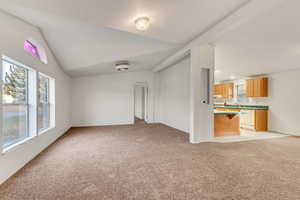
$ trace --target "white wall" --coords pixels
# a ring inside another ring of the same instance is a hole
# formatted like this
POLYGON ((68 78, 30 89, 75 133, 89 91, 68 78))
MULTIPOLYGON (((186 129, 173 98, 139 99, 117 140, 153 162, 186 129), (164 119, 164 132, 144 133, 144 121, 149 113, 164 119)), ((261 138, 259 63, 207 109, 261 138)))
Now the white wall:
POLYGON ((269 129, 275 131, 288 134, 295 135, 300 135, 300 116, 299 118, 300 108, 299 104, 300 100, 300 94, 299 90, 300 82, 300 70, 295 70, 286 72, 276 73, 269 75, 269 98, 265 99, 264 102, 265 104, 269 105, 269 129))
POLYGON ((91 76, 72 79, 72 126, 95 126, 106 125, 129 124, 134 124, 134 85, 139 82, 147 82, 149 89, 149 97, 148 109, 149 121, 150 123, 154 121, 153 108, 154 90, 153 92, 153 80, 154 76, 153 72, 147 71, 142 72, 135 72, 121 73, 106 75, 91 76))
POLYGON ((186 58, 178 63, 164 70, 159 72, 157 80, 158 88, 159 93, 158 93, 156 109, 158 121, 172 127, 176 128, 185 132, 189 132, 190 121, 190 62, 190 58, 186 58))
MULTIPOLYGON (((1 29, 0 34, 0 54, 8 56, 36 70, 55 78, 56 82, 56 127, 40 136, 33 139, 4 154, 0 154, 0 184, 13 174, 39 153, 46 147, 54 141, 66 131, 70 128, 70 111, 69 107, 70 99, 70 79, 59 67, 37 28, 25 23, 22 21, 6 14, 0 12, 0 25, 1 29), (24 41, 29 38, 33 38, 38 42, 44 46, 48 57, 48 65, 44 64, 24 51, 23 48, 24 41)), ((1 107, 0 111, 2 111, 1 107)))

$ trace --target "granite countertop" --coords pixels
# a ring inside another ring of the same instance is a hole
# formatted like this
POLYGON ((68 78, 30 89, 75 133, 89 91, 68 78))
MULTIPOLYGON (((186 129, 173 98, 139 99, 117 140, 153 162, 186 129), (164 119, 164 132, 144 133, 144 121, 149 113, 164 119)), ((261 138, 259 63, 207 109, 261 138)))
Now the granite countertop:
POLYGON ((214 114, 217 115, 236 115, 240 113, 236 111, 224 111, 214 110, 214 114))
POLYGON ((268 110, 268 106, 260 105, 225 105, 227 106, 215 104, 214 107, 217 108, 230 108, 241 109, 256 110, 268 110))

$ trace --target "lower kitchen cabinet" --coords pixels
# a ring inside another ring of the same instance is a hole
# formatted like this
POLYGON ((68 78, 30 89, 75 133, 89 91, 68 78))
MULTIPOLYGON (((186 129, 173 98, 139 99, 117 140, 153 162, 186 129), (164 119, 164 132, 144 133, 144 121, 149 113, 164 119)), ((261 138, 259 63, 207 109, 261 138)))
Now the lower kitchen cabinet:
POLYGON ((258 131, 268 131, 268 110, 255 110, 255 130, 258 131))
POLYGON ((246 129, 256 131, 268 131, 268 110, 243 109, 229 108, 216 108, 217 110, 226 111, 240 111, 240 126, 242 129, 246 129))
POLYGON ((241 128, 246 129, 248 129, 258 131, 267 131, 268 129, 268 110, 241 110, 241 115, 240 113, 241 121, 241 128))

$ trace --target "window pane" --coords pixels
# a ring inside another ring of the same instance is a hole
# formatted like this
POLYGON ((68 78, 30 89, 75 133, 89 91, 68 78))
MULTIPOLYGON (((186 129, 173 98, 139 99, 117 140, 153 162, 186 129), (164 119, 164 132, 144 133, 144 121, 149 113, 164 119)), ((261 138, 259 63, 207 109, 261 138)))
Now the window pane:
POLYGON ((3 124, 4 144, 4 148, 8 147, 12 145, 29 137, 28 132, 27 118, 28 114, 28 106, 26 105, 3 105, 3 124))
POLYGON ((38 118, 38 127, 39 131, 45 130, 46 129, 50 127, 50 112, 49 93, 49 78, 46 77, 40 74, 39 77, 39 91, 38 118))
POLYGON ((48 104, 39 104, 38 111, 38 128, 39 132, 44 130, 50 127, 50 105, 48 104))
POLYGON ((24 44, 24 50, 31 54, 32 56, 40 58, 39 57, 39 55, 37 47, 29 41, 27 39, 24 44))
POLYGON ((3 74, 2 78, 3 82, 3 104, 27 104, 27 69, 18 66, 4 61, 3 64, 3 74))
POLYGON ((6 148, 29 137, 28 130, 28 105, 27 101, 28 91, 27 84, 28 86, 28 70, 24 68, 9 62, 3 61, 3 67, 2 78, 3 82, 2 91, 2 104, 3 112, 2 110, 3 120, 3 124, 4 148, 6 148))

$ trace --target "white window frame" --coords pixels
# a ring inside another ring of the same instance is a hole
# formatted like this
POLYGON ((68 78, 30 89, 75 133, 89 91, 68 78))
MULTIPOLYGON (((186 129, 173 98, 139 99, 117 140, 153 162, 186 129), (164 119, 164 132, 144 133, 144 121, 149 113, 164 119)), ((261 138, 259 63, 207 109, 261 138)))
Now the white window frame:
MULTIPOLYGON (((50 110, 49 108, 50 114, 50 126, 47 128, 43 130, 39 131, 37 125, 37 129, 38 135, 41 135, 45 133, 54 128, 55 128, 55 92, 55 79, 43 73, 39 72, 38 71, 37 78, 40 74, 41 75, 49 79, 49 88, 48 93, 49 91, 48 98, 49 104, 50 110)), ((39 103, 39 94, 37 94, 37 107, 39 103)), ((37 85, 39 88, 39 78, 38 77, 37 79, 37 85)), ((39 92, 37 87, 37 93, 39 92)), ((37 123, 38 121, 38 115, 37 117, 37 123)))
POLYGON ((1 86, 0 93, 0 105, 1 103, 0 110, 0 122, 2 128, 3 118, 2 86, 3 84, 2 78, 3 62, 7 61, 15 65, 22 67, 26 69, 28 73, 27 96, 27 101, 28 109, 27 113, 28 133, 29 136, 23 140, 4 148, 4 135, 3 130, 4 129, 0 128, 0 153, 4 154, 5 153, 10 151, 36 137, 42 134, 47 132, 51 129, 55 128, 55 79, 47 75, 37 71, 9 57, 2 55, 0 65, 0 72, 1 76, 0 85, 1 86), (48 78, 49 78, 49 91, 50 115, 50 127, 40 132, 38 130, 38 94, 39 80, 38 75, 40 74, 48 78))
MULTIPOLYGON (((36 89, 36 82, 34 81, 36 78, 36 71, 33 69, 11 58, 6 56, 2 56, 1 65, 1 82, 2 80, 2 73, 3 65, 2 67, 3 62, 7 62, 17 66, 20 67, 25 68, 27 71, 27 95, 26 99, 27 111, 27 131, 28 137, 4 148, 4 140, 3 129, 1 129, 1 148, 2 152, 6 152, 9 151, 19 145, 24 143, 33 138, 37 135, 36 128, 36 99, 35 101, 36 92, 35 87, 36 89)), ((1 106, 1 117, 3 117, 3 106, 1 106)), ((3 105, 2 99, 2 95, 1 98, 1 105, 3 105)), ((3 118, 1 118, 1 125, 3 122, 3 118)), ((1 93, 2 91, 2 86, 1 88, 1 93)), ((17 104, 20 105, 24 105, 22 104, 17 104)))

